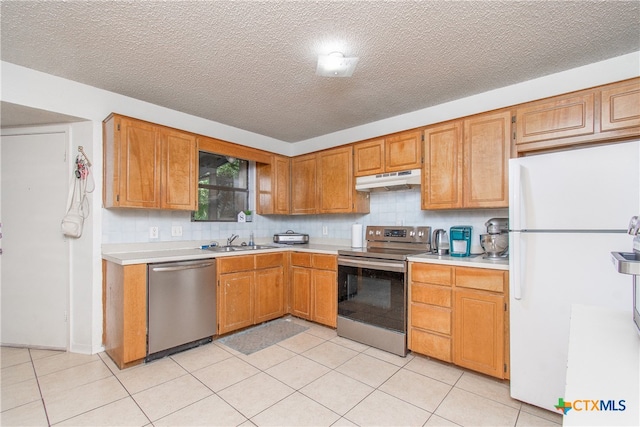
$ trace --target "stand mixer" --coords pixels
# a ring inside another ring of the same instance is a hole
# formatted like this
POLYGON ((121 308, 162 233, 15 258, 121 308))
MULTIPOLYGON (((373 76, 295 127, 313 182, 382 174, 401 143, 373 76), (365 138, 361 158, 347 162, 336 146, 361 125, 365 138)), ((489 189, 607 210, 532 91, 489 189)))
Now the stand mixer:
POLYGON ((492 259, 500 259, 508 257, 508 218, 491 218, 484 224, 487 228, 487 234, 480 234, 480 243, 486 254, 483 258, 492 259))

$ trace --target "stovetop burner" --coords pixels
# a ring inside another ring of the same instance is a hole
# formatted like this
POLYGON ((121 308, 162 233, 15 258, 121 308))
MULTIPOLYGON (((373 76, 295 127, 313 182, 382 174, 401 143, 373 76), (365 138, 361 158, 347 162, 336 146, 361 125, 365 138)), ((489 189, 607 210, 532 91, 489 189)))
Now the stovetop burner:
POLYGON ((337 254, 345 256, 365 257, 372 258, 398 260, 404 260, 409 256, 423 253, 430 252, 431 248, 430 243, 431 227, 425 226, 410 227, 404 226, 389 227, 381 226, 367 226, 365 234, 367 242, 367 248, 344 250, 339 250, 337 254))

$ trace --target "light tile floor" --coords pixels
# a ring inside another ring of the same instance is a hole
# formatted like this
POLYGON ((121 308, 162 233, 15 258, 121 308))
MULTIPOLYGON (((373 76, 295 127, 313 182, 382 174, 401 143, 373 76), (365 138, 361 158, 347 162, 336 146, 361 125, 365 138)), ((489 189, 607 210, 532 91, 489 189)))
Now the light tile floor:
POLYGON ((337 336, 334 330, 300 320, 294 320, 310 328, 304 332, 249 356, 244 355, 216 342, 149 363, 120 371, 106 354, 82 355, 54 351, 1 347, 1 400, 0 425, 139 426, 399 426, 557 426, 563 421, 560 415, 511 399, 508 384, 418 355, 402 358, 337 336))

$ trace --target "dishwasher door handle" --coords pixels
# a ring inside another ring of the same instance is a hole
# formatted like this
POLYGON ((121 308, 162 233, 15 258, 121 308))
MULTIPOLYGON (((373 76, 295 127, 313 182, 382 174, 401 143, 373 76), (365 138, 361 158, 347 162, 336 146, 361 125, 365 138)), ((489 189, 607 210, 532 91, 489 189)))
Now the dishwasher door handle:
POLYGON ((158 272, 168 272, 181 271, 193 269, 204 268, 216 265, 213 263, 199 263, 201 264, 182 265, 178 266, 164 267, 153 267, 151 271, 158 272))

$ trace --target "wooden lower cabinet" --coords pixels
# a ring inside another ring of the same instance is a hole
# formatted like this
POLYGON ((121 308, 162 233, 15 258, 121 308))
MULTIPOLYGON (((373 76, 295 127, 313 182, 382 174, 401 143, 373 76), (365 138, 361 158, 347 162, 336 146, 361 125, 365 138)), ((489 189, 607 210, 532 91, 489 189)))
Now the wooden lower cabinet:
POLYGON ((451 345, 451 327, 453 267, 416 263, 411 263, 410 272, 411 281, 409 289, 409 317, 408 346, 412 351, 430 356, 448 362, 452 362, 451 345))
POLYGON ((104 319, 105 330, 103 335, 105 350, 120 369, 142 362, 146 355, 147 323, 146 315, 147 293, 147 264, 121 265, 103 260, 104 279, 103 288, 104 319))
POLYGON ((293 315, 335 328, 337 324, 337 256, 302 252, 295 252, 291 254, 290 311, 293 315))
POLYGON ((257 270, 255 280, 255 293, 254 298, 255 302, 254 315, 254 323, 260 323, 280 317, 285 314, 285 297, 284 270, 283 265, 279 267, 257 270))
POLYGON ((235 273, 223 274, 219 277, 218 308, 218 334, 223 334, 252 325, 253 321, 254 293, 255 272, 253 270, 235 273))
POLYGON ((285 314, 285 284, 284 280, 285 256, 284 252, 253 255, 248 255, 218 258, 217 263, 218 275, 218 291, 217 300, 218 334, 223 334, 280 317, 285 314))
POLYGON ((453 349, 454 347, 453 362, 457 365, 496 377, 503 378, 506 368, 504 362, 504 341, 505 321, 504 296, 480 291, 456 289, 455 294, 454 315, 455 319, 453 349))
POLYGON ((508 323, 508 272, 501 270, 449 266, 420 263, 410 263, 409 310, 409 347, 412 351, 499 378, 509 378, 508 359, 509 348, 508 323))

